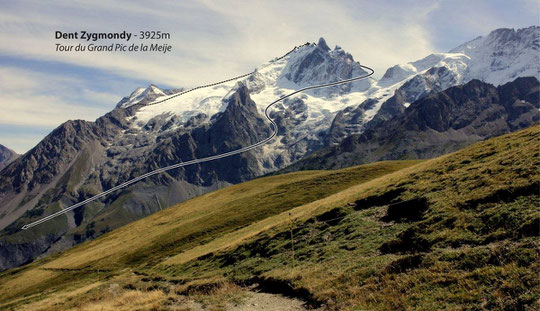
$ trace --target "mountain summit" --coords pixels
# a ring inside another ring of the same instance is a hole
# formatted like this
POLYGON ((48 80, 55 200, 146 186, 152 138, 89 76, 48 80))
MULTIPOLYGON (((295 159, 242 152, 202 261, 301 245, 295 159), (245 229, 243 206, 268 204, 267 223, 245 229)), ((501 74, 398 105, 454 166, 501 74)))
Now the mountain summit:
MULTIPOLYGON (((337 46, 334 50, 331 50, 324 39, 320 38, 317 44, 313 44, 302 48, 292 53, 287 62, 278 79, 278 85, 284 87, 291 86, 291 81, 295 86, 302 87, 333 82, 367 74, 365 70, 361 68, 359 63, 354 61, 353 56, 337 46)), ((351 91, 362 92, 368 89, 372 84, 372 80, 366 80, 340 86, 312 91, 312 94, 324 96, 330 96, 340 94, 350 93, 351 91)))
POLYGON ((156 100, 157 98, 168 95, 165 92, 153 84, 152 84, 146 88, 138 88, 134 91, 128 97, 124 97, 116 106, 118 108, 127 108, 134 105, 139 104, 146 104, 156 100))
POLYGON ((540 51, 539 26, 532 26, 530 27, 516 30, 504 28, 495 30, 485 37, 480 37, 461 45, 449 52, 452 53, 460 53, 468 56, 466 63, 468 69, 463 80, 478 79, 495 85, 499 85, 521 76, 530 76, 539 77, 539 72, 540 62, 539 55, 540 51))

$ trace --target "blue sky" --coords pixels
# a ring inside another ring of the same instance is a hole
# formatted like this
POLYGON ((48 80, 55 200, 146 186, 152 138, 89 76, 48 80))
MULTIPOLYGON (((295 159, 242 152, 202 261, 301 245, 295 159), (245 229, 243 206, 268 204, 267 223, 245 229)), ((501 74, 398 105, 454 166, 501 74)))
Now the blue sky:
POLYGON ((434 52, 445 52, 462 43, 501 27, 520 28, 540 24, 540 2, 535 0, 433 1, 231 1, 162 1, 150 4, 146 1, 16 1, 0 0, 0 120, 0 143, 20 153, 26 152, 58 125, 69 119, 93 120, 111 110, 119 100, 138 87, 152 83, 165 88, 194 86, 224 79, 253 70, 258 64, 280 55, 297 45, 324 37, 330 46, 339 45, 361 62, 373 67, 379 77, 392 65, 416 60, 434 52), (61 53, 54 50, 56 30, 67 32, 71 31, 112 32, 150 30, 161 30, 171 34, 172 53, 61 53))

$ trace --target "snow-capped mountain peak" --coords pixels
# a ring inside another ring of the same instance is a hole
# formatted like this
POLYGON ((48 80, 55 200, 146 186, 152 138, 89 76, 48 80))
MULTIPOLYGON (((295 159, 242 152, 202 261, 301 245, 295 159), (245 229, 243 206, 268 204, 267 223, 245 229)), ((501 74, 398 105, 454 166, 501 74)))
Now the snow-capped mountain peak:
POLYGON ((510 81, 518 77, 527 76, 533 76, 538 77, 540 65, 540 26, 533 26, 516 30, 505 28, 495 30, 485 37, 479 37, 471 41, 465 43, 451 50, 450 53, 461 53, 470 57, 467 74, 464 83, 473 79, 478 79, 495 85, 499 85, 510 81))
MULTIPOLYGON (((420 60, 402 65, 396 65, 388 69, 377 85, 381 87, 387 87, 411 78, 415 75, 425 73, 430 69, 436 67, 446 67, 455 77, 455 84, 463 84, 475 78, 496 85, 503 84, 521 76, 538 76, 540 69, 539 51, 540 47, 540 27, 533 26, 517 30, 504 28, 495 30, 485 37, 480 36, 453 49, 447 53, 434 53, 420 60)), ((443 88, 453 86, 449 85, 443 88)))
POLYGON ((439 92, 453 86, 464 84, 474 79, 480 80, 497 86, 514 80, 519 77, 533 76, 539 78, 540 70, 539 47, 540 27, 534 26, 517 30, 511 29, 499 29, 495 30, 485 37, 479 37, 461 45, 447 53, 434 53, 420 60, 400 65, 396 65, 388 69, 378 83, 366 91, 369 99, 352 109, 343 110, 339 115, 339 120, 334 120, 334 124, 330 131, 333 137, 329 141, 334 142, 346 136, 363 132, 366 127, 377 126, 381 120, 391 118, 401 112, 412 103, 432 92, 439 92))
POLYGON ((117 105, 116 107, 121 108, 126 108, 138 104, 143 104, 151 102, 162 96, 167 96, 166 92, 155 85, 151 83, 146 89, 140 87, 133 91, 128 97, 124 97, 117 105))
POLYGON ((316 46, 324 51, 329 51, 331 50, 327 44, 324 38, 322 37, 321 37, 318 42, 316 46))
MULTIPOLYGON (((308 43, 295 47, 291 52, 262 64, 255 69, 254 73, 244 78, 195 89, 177 96, 178 91, 160 89, 152 85, 145 89, 138 89, 119 103, 117 107, 122 108, 137 106, 135 112, 128 119, 131 128, 125 133, 154 137, 158 140, 177 131, 190 131, 195 123, 198 127, 211 126, 219 114, 226 110, 231 96, 240 85, 245 85, 259 112, 262 114, 267 105, 284 95, 304 87, 345 79, 367 73, 351 55, 338 46, 332 50, 322 37, 317 43, 308 43), (160 104, 152 105, 157 100, 160 104)), ((280 124, 281 130, 280 136, 273 145, 262 149, 261 161, 269 162, 262 165, 267 172, 275 169, 277 164, 271 159, 281 158, 279 167, 286 165, 305 154, 322 146, 321 137, 330 125, 335 115, 339 110, 360 103, 366 99, 366 91, 377 82, 372 78, 341 86, 300 93, 275 106, 272 110, 277 118, 281 118, 286 124, 280 124)))
POLYGON ((450 53, 460 53, 469 54, 472 52, 490 52, 485 49, 499 50, 497 51, 505 50, 509 53, 516 53, 516 51, 522 51, 530 49, 538 50, 540 48, 539 43, 538 32, 540 26, 533 26, 516 30, 507 28, 496 29, 486 36, 480 36, 457 47, 451 50, 450 53))
MULTIPOLYGON (((330 49, 324 38, 320 38, 317 44, 310 45, 301 47, 295 51, 288 57, 287 62, 280 75, 277 82, 279 86, 289 88, 298 88, 342 80, 368 73, 360 67, 360 63, 354 61, 352 55, 346 52, 338 46, 333 50, 330 49)), ((328 88, 309 92, 313 95, 329 97, 354 91, 366 91, 371 85, 370 79, 353 83, 333 88, 328 88)))

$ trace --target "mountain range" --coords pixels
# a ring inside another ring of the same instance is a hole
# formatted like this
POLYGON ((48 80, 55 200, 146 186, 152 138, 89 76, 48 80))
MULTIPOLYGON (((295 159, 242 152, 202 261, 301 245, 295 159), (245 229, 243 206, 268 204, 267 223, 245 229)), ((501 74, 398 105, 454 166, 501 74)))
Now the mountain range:
POLYGON ((271 128, 261 115, 264 108, 277 98, 302 87, 345 79, 366 73, 351 55, 338 46, 330 50, 324 39, 298 47, 284 57, 279 57, 257 67, 253 74, 244 78, 189 92, 158 104, 151 104, 179 93, 184 89, 164 90, 154 85, 138 89, 121 100, 113 110, 94 122, 78 120, 64 122, 27 153, 6 163, 0 174, 0 269, 15 267, 40 257, 63 250, 169 206, 204 193, 283 169, 290 171, 309 168, 334 168, 386 159, 408 159, 433 157, 453 151, 478 141, 538 123, 539 95, 538 77, 540 72, 539 43, 540 26, 521 29, 500 29, 461 45, 447 53, 435 53, 417 61, 389 68, 380 80, 371 78, 341 86, 308 91, 289 98, 277 105, 270 115, 278 125, 279 134, 273 142, 259 149, 212 162, 173 170, 142 181, 31 230, 19 231, 22 225, 71 205, 156 168, 232 150, 257 142, 268 136, 271 128))
POLYGON ((315 152, 288 167, 283 171, 292 171, 310 169, 332 169, 385 160, 406 159, 422 159, 431 158, 461 149, 473 143, 531 126, 538 123, 540 119, 540 82, 534 77, 523 77, 497 87, 475 79, 463 85, 455 86, 440 92, 434 92, 414 102, 400 114, 388 120, 379 122, 377 126, 366 130, 362 133, 349 136, 337 144, 315 152))

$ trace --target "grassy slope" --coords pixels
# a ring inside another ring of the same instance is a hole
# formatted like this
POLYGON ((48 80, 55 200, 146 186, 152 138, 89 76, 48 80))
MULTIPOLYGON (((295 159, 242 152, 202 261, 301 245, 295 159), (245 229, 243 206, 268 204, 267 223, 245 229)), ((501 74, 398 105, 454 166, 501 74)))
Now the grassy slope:
POLYGON ((412 308, 421 310, 452 309, 538 310, 540 297, 538 232, 540 228, 539 193, 540 152, 538 143, 540 127, 535 127, 484 142, 459 152, 438 158, 358 186, 352 187, 341 193, 351 205, 341 205, 320 216, 293 223, 294 259, 291 244, 291 234, 286 227, 273 233, 264 233, 232 250, 182 263, 170 259, 156 269, 149 269, 147 273, 167 279, 204 284, 204 280, 231 279, 238 283, 261 282, 285 291, 291 289, 307 298, 326 302, 331 308, 341 310, 384 310, 412 308), (427 206, 425 213, 419 218, 412 213, 403 215, 411 218, 388 219, 397 208, 412 210, 427 206), (415 198, 414 204, 393 205, 393 212, 388 212, 388 204, 415 198))
MULTIPOLYGON (((189 250, 196 257, 207 252, 196 247, 228 234, 233 235, 239 232, 244 232, 242 228, 295 207, 301 206, 339 192, 352 186, 418 163, 417 161, 398 161, 373 164, 339 171, 310 171, 258 179, 253 181, 214 192, 183 203, 109 233, 93 241, 82 244, 64 253, 47 258, 18 269, 10 270, 0 274, 0 303, 10 302, 6 306, 16 306, 19 302, 37 301, 49 295, 43 293, 45 289, 56 295, 68 288, 78 287, 95 281, 95 277, 101 277, 120 274, 127 268, 131 269, 156 264, 170 256, 189 250), (73 284, 72 279, 82 284, 73 284)), ((237 236, 236 241, 240 241, 256 233, 252 232, 245 236, 237 236)))
POLYGON ((540 225, 539 198, 539 151, 540 126, 480 143, 458 152, 424 162, 384 162, 338 171, 311 171, 263 178, 205 195, 126 226, 57 256, 0 274, 0 307, 57 309, 85 306, 97 309, 164 308, 177 303, 182 294, 200 295, 204 291, 206 297, 228 297, 228 292, 220 291, 220 284, 248 284, 256 282, 281 291, 299 295, 314 302, 325 302, 330 308, 342 310, 461 309, 534 310, 540 305, 538 229, 540 225), (121 291, 113 296, 110 289, 115 284, 120 284, 121 291), (114 303, 117 299, 126 301, 123 307, 114 303))

